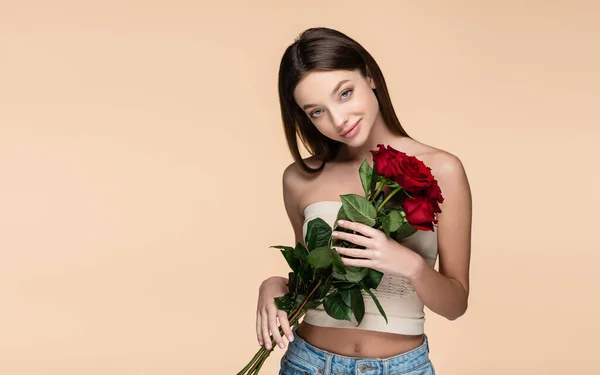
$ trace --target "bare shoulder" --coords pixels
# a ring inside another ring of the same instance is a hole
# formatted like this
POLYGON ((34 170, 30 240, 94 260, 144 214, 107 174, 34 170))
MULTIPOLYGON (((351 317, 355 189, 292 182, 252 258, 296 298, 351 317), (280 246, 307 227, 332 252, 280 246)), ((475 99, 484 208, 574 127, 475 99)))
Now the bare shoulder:
MULTIPOLYGON (((311 179, 310 175, 304 171, 300 165, 294 161, 285 168, 282 175, 283 199, 286 211, 295 234, 296 242, 303 243, 302 236, 302 229, 304 218, 304 214, 300 205, 300 202, 308 183, 311 179)), ((319 166, 319 160, 313 156, 305 159, 303 161, 313 169, 319 166)))
POLYGON ((429 163, 425 163, 432 169, 432 172, 436 178, 445 180, 450 179, 462 179, 466 178, 466 172, 463 164, 460 158, 456 155, 444 150, 436 149, 436 151, 432 152, 428 158, 429 163))
POLYGON ((444 221, 443 216, 452 216, 454 220, 458 217, 466 217, 465 226, 470 226, 470 220, 472 205, 472 199, 470 186, 466 172, 463 164, 459 157, 449 152, 442 150, 437 150, 431 154, 427 160, 422 161, 431 168, 431 172, 437 181, 445 199, 444 203, 441 205, 443 212, 438 215, 439 220, 444 221))
POLYGON ((438 182, 444 197, 446 198, 442 206, 450 209, 443 210, 444 213, 439 215, 441 219, 447 211, 454 212, 449 216, 453 216, 458 213, 451 207, 455 205, 460 206, 460 214, 470 216, 471 204, 471 190, 466 171, 462 161, 457 155, 442 149, 434 147, 412 139, 405 139, 397 144, 398 148, 410 155, 414 156, 420 160, 431 169, 431 173, 438 182))
MULTIPOLYGON (((317 175, 311 175, 303 170, 303 169, 299 164, 294 161, 285 168, 282 176, 283 182, 284 193, 298 198, 302 195, 307 183, 313 180, 317 175)), ((310 167, 315 168, 320 166, 321 161, 316 156, 311 156, 302 160, 310 167)))
POLYGON ((402 149, 407 153, 416 157, 425 163, 430 168, 433 175, 439 180, 456 179, 466 179, 466 173, 462 162, 459 157, 445 150, 411 139, 406 141, 409 143, 402 149))

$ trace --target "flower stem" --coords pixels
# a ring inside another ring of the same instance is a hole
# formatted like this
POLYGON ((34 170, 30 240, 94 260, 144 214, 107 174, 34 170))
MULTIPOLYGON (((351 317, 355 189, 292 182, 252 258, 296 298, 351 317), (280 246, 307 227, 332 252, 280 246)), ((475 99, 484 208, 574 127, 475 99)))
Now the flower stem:
POLYGON ((257 367, 255 372, 254 373, 254 374, 258 374, 263 365, 264 364, 267 357, 265 355, 265 358, 261 361, 260 361, 258 366, 257 367))
POLYGON ((272 349, 268 350, 265 350, 259 358, 259 360, 258 360, 250 371, 249 374, 258 374, 259 371, 262 366, 270 354, 274 349, 276 347, 272 346, 272 349))
POLYGON ((321 284, 322 280, 323 279, 319 280, 317 284, 305 299, 298 309, 297 309, 295 314, 291 315, 290 320, 292 320, 298 317, 299 314, 302 310, 306 304, 319 287, 321 284))
POLYGON ((370 200, 374 201, 375 199, 379 194, 382 190, 385 185, 383 182, 380 182, 379 186, 375 192, 370 198, 371 198, 370 200))
MULTIPOLYGON (((275 348, 275 344, 273 340, 271 341, 272 349, 268 350, 263 347, 261 348, 252 360, 238 375, 251 375, 258 374, 261 368, 268 357, 275 348)), ((291 327, 293 327, 296 323, 303 315, 301 312, 300 314, 296 314, 296 318, 289 321, 291 327)), ((279 332, 282 337, 284 335, 283 331, 281 327, 279 327, 279 332)), ((292 310, 295 312, 302 311, 300 308, 296 310, 292 310)))
POLYGON ((238 375, 242 375, 246 374, 249 369, 249 368, 253 367, 253 366, 257 360, 258 359, 261 357, 266 350, 265 348, 261 346, 261 347, 257 352, 250 362, 240 371, 236 374, 238 375))
MULTIPOLYGON (((275 343, 272 335, 270 336, 271 342, 271 348, 273 349, 268 350, 263 346, 260 348, 252 359, 237 375, 252 375, 257 374, 270 354, 275 348, 275 343)), ((289 319, 290 327, 294 326, 302 316, 306 313, 307 309, 305 308, 306 304, 317 290, 323 281, 319 280, 318 282, 308 295, 301 305, 297 308, 290 311, 289 319)), ((283 335, 283 329, 279 326, 279 332, 282 337, 283 335)))
POLYGON ((376 211, 379 212, 392 197, 401 190, 402 190, 402 186, 399 186, 393 190, 385 199, 382 203, 378 206, 376 211))

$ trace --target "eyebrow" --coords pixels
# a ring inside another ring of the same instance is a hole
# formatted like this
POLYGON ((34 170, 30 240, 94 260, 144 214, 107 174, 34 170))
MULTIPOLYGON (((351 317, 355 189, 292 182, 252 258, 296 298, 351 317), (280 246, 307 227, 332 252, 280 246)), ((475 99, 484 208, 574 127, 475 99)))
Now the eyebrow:
MULTIPOLYGON (((351 80, 345 79, 347 80, 342 80, 339 82, 338 83, 332 91, 330 95, 331 96, 333 96, 339 89, 343 84, 350 81, 351 80)), ((308 108, 318 106, 315 104, 307 104, 302 107, 304 111, 305 110, 308 108)))

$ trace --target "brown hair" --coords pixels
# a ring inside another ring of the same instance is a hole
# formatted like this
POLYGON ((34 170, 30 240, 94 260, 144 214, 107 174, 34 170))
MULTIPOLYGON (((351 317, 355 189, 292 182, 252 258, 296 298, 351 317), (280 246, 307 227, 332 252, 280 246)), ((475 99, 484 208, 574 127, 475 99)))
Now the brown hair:
POLYGON ((294 159, 307 173, 316 173, 323 169, 325 163, 335 157, 342 143, 333 140, 321 134, 311 121, 297 104, 293 95, 294 90, 299 81, 306 75, 312 71, 351 70, 359 69, 363 77, 370 77, 374 80, 376 88, 374 92, 377 98, 384 121, 391 131, 398 135, 409 136, 403 128, 398 119, 393 108, 384 77, 378 65, 372 56, 357 42, 339 31, 323 27, 305 29, 285 51, 280 62, 278 81, 278 87, 280 106, 283 125, 289 149, 294 159), (299 137, 306 149, 312 154, 323 158, 323 163, 316 169, 309 167, 303 160, 298 147, 297 137, 299 137))

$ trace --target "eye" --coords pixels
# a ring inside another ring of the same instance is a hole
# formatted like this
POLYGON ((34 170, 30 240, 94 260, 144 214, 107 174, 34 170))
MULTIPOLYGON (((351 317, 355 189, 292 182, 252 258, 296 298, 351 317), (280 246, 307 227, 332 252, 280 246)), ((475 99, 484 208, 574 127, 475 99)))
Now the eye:
POLYGON ((311 112, 309 116, 311 118, 315 118, 315 113, 319 112, 320 111, 322 110, 316 110, 312 112, 311 112))
POLYGON ((341 95, 343 98, 344 99, 349 97, 351 92, 352 92, 352 89, 347 89, 349 90, 345 90, 344 93, 343 91, 341 95), (345 93, 350 93, 345 97, 343 97, 345 93))
MULTIPOLYGON (((346 99, 350 96, 353 91, 353 89, 347 89, 342 92, 340 96, 343 98, 341 99, 346 99), (348 95, 345 95, 346 94, 348 95)), ((312 119, 319 116, 317 113, 322 110, 315 110, 309 114, 309 117, 312 119)))

